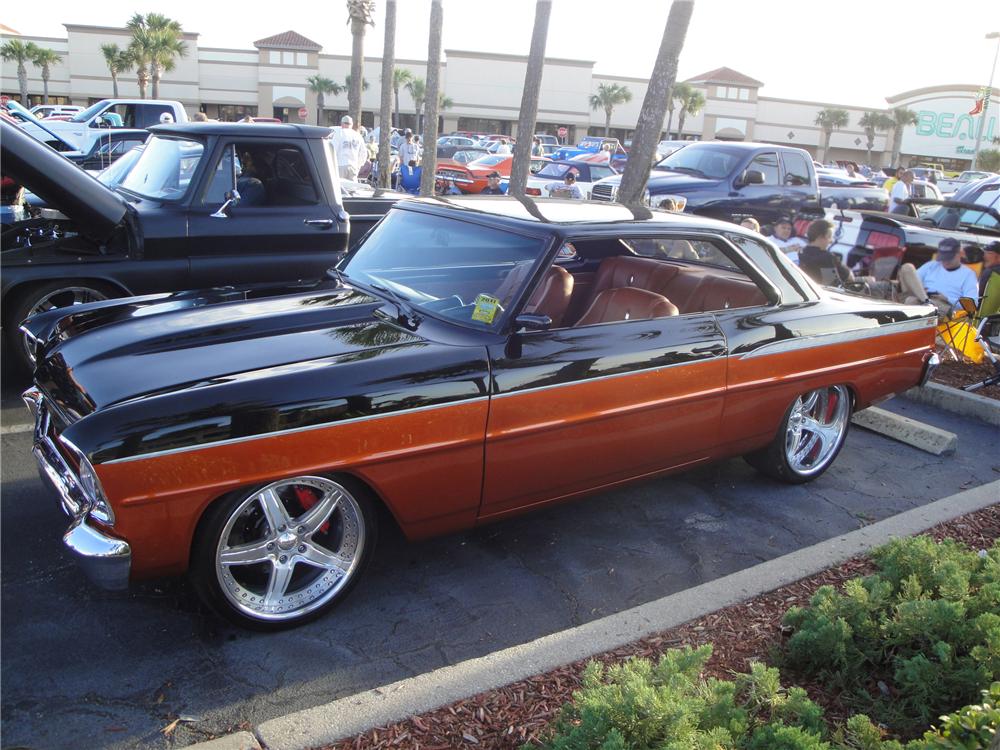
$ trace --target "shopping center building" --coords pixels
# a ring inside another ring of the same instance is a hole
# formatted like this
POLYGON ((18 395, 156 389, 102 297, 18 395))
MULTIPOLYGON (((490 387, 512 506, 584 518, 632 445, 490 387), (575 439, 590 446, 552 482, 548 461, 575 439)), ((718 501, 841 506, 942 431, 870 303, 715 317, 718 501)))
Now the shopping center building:
MULTIPOLYGON (((343 83, 350 70, 350 55, 324 54, 321 46, 293 30, 255 41, 250 49, 230 49, 202 46, 199 33, 184 33, 188 52, 160 82, 160 98, 180 100, 191 113, 202 110, 211 118, 234 121, 246 115, 276 117, 285 121, 336 124, 347 109, 346 94, 327 96, 323 113, 317 113, 317 97, 308 89, 307 78, 317 74, 343 83)), ((821 109, 835 107, 848 111, 849 125, 833 133, 826 161, 845 159, 867 162, 867 137, 858 122, 867 109, 845 103, 780 99, 761 95, 765 83, 725 66, 687 80, 706 97, 704 110, 684 120, 683 139, 753 140, 799 146, 817 156, 824 136, 814 120, 821 109)), ((441 116, 441 132, 466 131, 515 134, 527 57, 451 49, 445 51, 442 86, 452 105, 441 116)), ((596 72, 592 61, 547 58, 541 86, 537 131, 555 133, 564 126, 570 142, 584 134, 604 133, 605 112, 591 110, 589 98, 603 82, 628 86, 633 100, 615 108, 611 122, 612 134, 627 140, 635 125, 646 91, 647 79, 596 72)), ((970 166, 980 117, 968 116, 979 86, 958 84, 928 88, 886 96, 887 108, 905 107, 917 112, 918 122, 904 129, 901 161, 910 164, 932 161, 957 170, 970 166)), ((128 29, 66 24, 66 38, 51 38, 1 33, 0 42, 17 37, 63 54, 63 63, 52 68, 49 85, 50 101, 85 105, 112 96, 112 82, 101 51, 103 43, 130 44, 128 29)), ((363 93, 364 125, 375 125, 380 98, 380 58, 367 57, 365 62, 368 90, 363 93)), ((891 148, 891 132, 875 135, 871 161, 886 166, 891 148)), ((3 62, 2 93, 17 98, 18 86, 15 63, 3 62)), ((413 101, 407 91, 400 90, 403 125, 417 127, 413 101)), ((41 102, 42 83, 39 69, 28 67, 31 104, 41 102)), ((119 92, 122 97, 139 96, 134 73, 120 75, 119 92)), ((399 58, 395 63, 422 79, 426 76, 426 61, 399 58)), ((983 142, 999 135, 996 103, 989 111, 983 142)), ((678 127, 675 111, 671 131, 678 127)))

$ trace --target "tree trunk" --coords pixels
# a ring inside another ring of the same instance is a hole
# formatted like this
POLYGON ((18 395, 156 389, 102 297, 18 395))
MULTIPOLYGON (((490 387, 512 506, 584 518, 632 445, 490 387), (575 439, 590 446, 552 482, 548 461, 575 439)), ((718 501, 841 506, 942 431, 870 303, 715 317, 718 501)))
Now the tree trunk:
POLYGON ((671 140, 671 129, 673 118, 674 108, 670 104, 672 99, 673 89, 671 88, 667 94, 667 102, 668 104, 667 109, 668 117, 666 125, 666 138, 671 140))
POLYGON ((365 25, 363 21, 358 19, 352 19, 351 23, 352 41, 351 82, 348 93, 348 102, 349 114, 352 118, 355 130, 361 126, 361 106, 363 75, 363 54, 365 30, 365 25))
POLYGON ((139 91, 139 99, 146 99, 146 92, 148 81, 148 76, 145 65, 141 65, 137 71, 137 79, 139 91))
POLYGON ((115 71, 111 71, 111 75, 113 86, 113 98, 119 98, 119 92, 117 74, 115 71))
POLYGON ((27 76, 27 72, 23 62, 19 62, 18 65, 17 74, 20 90, 21 104, 27 108, 29 107, 27 76))
POLYGON ((547 33, 552 4, 551 0, 537 0, 534 24, 517 128, 518 138, 513 151, 514 155, 508 191, 512 195, 524 195, 527 179, 530 172, 531 149, 537 114, 540 86, 543 72, 547 33))
POLYGON ((897 125, 894 128, 891 157, 889 166, 894 167, 898 167, 899 163, 901 148, 901 144, 903 132, 903 126, 897 125))
POLYGON ((612 111, 610 108, 606 108, 606 114, 605 131, 604 136, 605 138, 609 137, 610 133, 610 124, 612 115, 612 111))
POLYGON ((430 18, 430 27, 427 66, 426 88, 424 104, 426 111, 426 121, 423 131, 424 155, 421 165, 422 171, 420 189, 420 196, 432 196, 434 192, 436 165, 436 144, 438 136, 438 115, 440 99, 440 76, 443 16, 442 0, 432 0, 430 18))
MULTIPOLYGON (((678 117, 678 130, 676 134, 678 140, 681 140, 683 137, 682 133, 683 133, 684 124, 686 119, 686 109, 682 107, 679 112, 678 117)), ((634 136, 633 141, 634 143, 634 136)))
POLYGON ((49 95, 48 91, 49 81, 49 72, 47 68, 43 68, 42 74, 43 86, 43 104, 47 105, 49 102, 49 95))
POLYGON ((157 64, 152 64, 152 86, 151 97, 154 101, 159 99, 159 87, 161 72, 160 66, 157 64))
POLYGON ((687 30, 694 7, 694 0, 674 0, 671 5, 660 47, 633 137, 630 153, 619 188, 619 201, 623 203, 639 203, 648 178, 666 111, 666 96, 675 83, 679 55, 682 51, 687 30))
POLYGON ((389 188, 391 179, 390 168, 390 144, 393 96, 394 94, 398 112, 398 89, 393 90, 391 83, 394 77, 394 47, 397 5, 396 0, 387 0, 381 77, 382 82, 380 107, 378 157, 378 186, 384 188, 389 188))
POLYGON ((396 119, 395 127, 400 127, 401 123, 401 111, 399 101, 399 88, 394 88, 394 101, 395 107, 394 111, 396 119))
POLYGON ((323 92, 317 92, 317 103, 316 124, 317 126, 321 125, 320 120, 325 104, 325 100, 323 92))

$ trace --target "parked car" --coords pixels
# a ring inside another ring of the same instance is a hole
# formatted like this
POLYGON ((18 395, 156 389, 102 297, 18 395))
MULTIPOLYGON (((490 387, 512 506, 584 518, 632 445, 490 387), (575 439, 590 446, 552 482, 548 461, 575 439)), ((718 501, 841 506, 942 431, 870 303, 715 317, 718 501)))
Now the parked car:
POLYGON ((38 123, 24 123, 24 129, 43 143, 48 143, 58 150, 72 150, 87 152, 91 149, 94 141, 99 140, 108 128, 146 129, 161 123, 161 117, 166 114, 170 115, 175 123, 184 123, 188 121, 187 113, 179 102, 167 100, 120 99, 106 99, 98 102, 65 121, 50 120, 44 123, 46 127, 40 127, 38 123), (70 144, 69 148, 62 146, 61 141, 70 144), (53 133, 60 138, 58 142, 53 139, 53 133))
POLYGON ((477 141, 471 138, 460 136, 442 136, 437 140, 436 154, 438 159, 451 158, 456 152, 476 147, 477 141))
MULTIPOLYGON (((763 225, 771 224, 781 215, 806 218, 822 216, 817 178, 808 153, 800 149, 770 144, 742 142, 705 141, 692 143, 662 159, 652 168, 646 190, 646 202, 658 208, 666 198, 672 198, 688 212, 735 222, 752 215, 763 225)), ((620 175, 600 180, 593 188, 593 199, 616 201, 620 175)))
POLYGON ((40 119, 48 118, 52 116, 74 116, 78 113, 83 110, 83 107, 74 105, 39 104, 31 108, 30 112, 36 117, 40 119))
POLYGON ((950 179, 939 179, 937 184, 942 193, 945 197, 949 197, 955 192, 971 183, 990 177, 996 177, 995 173, 979 170, 968 170, 960 173, 956 178, 950 179))
POLYGON ((148 130, 128 129, 104 130, 100 137, 94 140, 88 152, 62 152, 62 155, 83 169, 92 172, 98 172, 104 170, 130 150, 145 143, 150 134, 148 130))
POLYGON ((120 296, 268 280, 320 277, 348 246, 349 232, 357 239, 382 217, 399 195, 343 196, 337 176, 329 129, 294 125, 257 125, 205 123, 156 127, 136 163, 115 189, 110 189, 19 129, 0 122, 3 173, 34 192, 53 209, 11 225, 4 236, 0 300, 13 353, 27 362, 30 356, 17 332, 17 322, 40 310, 120 296))
POLYGON ((836 208, 852 210, 864 210, 887 211, 889 206, 889 195, 887 191, 864 177, 852 177, 842 170, 823 169, 816 169, 822 208, 836 208))
POLYGON ((677 140, 662 140, 659 141, 656 149, 657 159, 661 159, 690 144, 693 141, 677 140))
POLYGON ((590 200, 593 184, 599 180, 615 174, 614 170, 606 164, 591 164, 574 160, 553 161, 544 165, 536 172, 528 178, 526 185, 526 194, 532 196, 548 197, 550 188, 555 185, 561 185, 567 173, 571 171, 576 175, 576 183, 586 199, 590 200))
POLYGON ((553 135, 542 133, 535 133, 534 137, 538 139, 540 143, 544 146, 548 145, 557 147, 560 145, 557 137, 553 135))
POLYGON ((559 161, 567 160, 583 154, 590 154, 600 152, 605 145, 610 146, 611 162, 618 172, 623 169, 628 157, 627 152, 618 139, 592 136, 584 136, 576 146, 563 146, 556 151, 552 158, 559 161))
MULTIPOLYGON (((437 176, 454 182, 461 192, 467 194, 477 194, 487 187, 487 176, 495 171, 499 173, 502 178, 510 178, 513 161, 513 154, 489 154, 464 165, 447 165, 439 167, 436 171, 437 176)), ((533 174, 549 161, 536 157, 532 157, 529 169, 533 174)))
POLYGON ((627 482, 742 454, 763 473, 792 484, 813 480, 831 466, 846 438, 851 412, 922 382, 932 365, 936 318, 932 306, 906 306, 819 289, 764 239, 735 225, 617 204, 472 198, 402 201, 340 264, 330 279, 305 288, 260 286, 108 301, 38 315, 24 324, 39 363, 26 398, 35 415, 35 455, 72 521, 63 541, 98 584, 115 589, 144 577, 190 573, 195 589, 214 610, 244 626, 276 630, 318 617, 348 595, 374 553, 381 505, 411 540, 454 532, 627 482))

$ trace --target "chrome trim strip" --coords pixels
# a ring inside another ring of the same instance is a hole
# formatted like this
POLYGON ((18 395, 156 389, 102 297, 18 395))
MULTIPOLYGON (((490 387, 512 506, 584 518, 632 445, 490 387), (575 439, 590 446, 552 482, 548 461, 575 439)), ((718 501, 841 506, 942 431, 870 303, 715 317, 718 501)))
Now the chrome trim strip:
POLYGON ((828 334, 820 334, 767 343, 749 352, 737 356, 741 359, 747 359, 841 343, 856 341, 936 327, 936 318, 921 318, 916 320, 911 320, 878 326, 870 329, 846 331, 828 334))
POLYGON ((277 437, 315 430, 408 414, 456 406, 462 406, 489 400, 489 396, 480 396, 446 403, 393 411, 383 414, 370 415, 337 421, 258 434, 254 435, 203 443, 130 456, 103 462, 98 465, 112 465, 159 457, 209 448, 231 445, 269 437, 277 437))

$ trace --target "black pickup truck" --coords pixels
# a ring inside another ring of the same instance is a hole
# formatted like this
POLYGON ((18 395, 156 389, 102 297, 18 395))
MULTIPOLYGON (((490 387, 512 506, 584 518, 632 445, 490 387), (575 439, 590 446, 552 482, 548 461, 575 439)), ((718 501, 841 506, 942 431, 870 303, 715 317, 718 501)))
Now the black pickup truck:
POLYGON ((0 151, 4 176, 33 191, 49 208, 32 210, 28 218, 4 224, 2 239, 2 306, 5 332, 14 354, 28 363, 30 355, 18 333, 18 324, 32 314, 52 308, 115 297, 237 284, 318 278, 403 195, 341 188, 329 129, 297 125, 188 123, 154 127, 141 155, 122 182, 112 190, 16 126, 1 123, 0 151))
MULTIPOLYGON (((730 221, 737 221, 751 215, 763 225, 771 224, 781 215, 805 218, 818 218, 823 215, 817 179, 810 155, 802 149, 761 143, 711 141, 692 143, 663 158, 652 169, 646 190, 646 199, 651 207, 659 207, 666 198, 673 198, 687 212, 730 221)), ((592 199, 616 201, 621 175, 599 180, 593 187, 592 199)))

